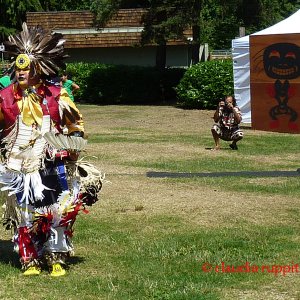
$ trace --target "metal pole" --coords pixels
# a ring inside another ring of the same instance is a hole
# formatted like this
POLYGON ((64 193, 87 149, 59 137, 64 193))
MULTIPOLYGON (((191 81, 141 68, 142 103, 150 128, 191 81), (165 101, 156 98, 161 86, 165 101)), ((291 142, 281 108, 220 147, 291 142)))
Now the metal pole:
POLYGON ((0 46, 1 55, 2 63, 2 69, 4 69, 4 56, 3 52, 5 51, 5 45, 4 47, 3 42, 0 46))

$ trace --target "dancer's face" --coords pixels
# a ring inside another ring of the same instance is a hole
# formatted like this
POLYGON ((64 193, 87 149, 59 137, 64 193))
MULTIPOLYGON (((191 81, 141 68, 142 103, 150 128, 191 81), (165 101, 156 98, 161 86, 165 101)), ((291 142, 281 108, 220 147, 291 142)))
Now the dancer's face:
POLYGON ((21 89, 25 89, 29 87, 29 86, 33 86, 40 82, 40 75, 35 74, 35 76, 33 76, 33 72, 31 72, 32 64, 30 59, 28 55, 26 54, 20 54, 16 59, 15 65, 15 69, 16 79, 21 89))
POLYGON ((24 69, 16 68, 16 79, 22 89, 27 89, 30 83, 29 76, 30 71, 30 67, 28 65, 28 67, 24 69))

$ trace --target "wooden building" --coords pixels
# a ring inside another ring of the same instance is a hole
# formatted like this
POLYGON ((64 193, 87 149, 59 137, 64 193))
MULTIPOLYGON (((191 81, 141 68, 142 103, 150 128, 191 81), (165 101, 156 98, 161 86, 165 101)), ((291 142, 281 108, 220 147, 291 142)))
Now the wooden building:
MULTIPOLYGON (((69 62, 77 61, 88 62, 97 62, 109 64, 137 65, 144 66, 154 66, 156 58, 156 45, 152 44, 141 47, 141 33, 143 29, 142 16, 146 11, 143 9, 121 9, 117 13, 106 25, 103 29, 97 31, 94 25, 94 15, 89 11, 75 11, 35 12, 27 12, 27 26, 34 26, 40 25, 45 29, 54 32, 62 33, 67 42, 65 44, 66 52, 70 55, 69 62)), ((190 50, 189 41, 193 37, 190 31, 186 33, 186 40, 170 40, 167 44, 167 61, 166 65, 170 67, 186 67, 190 65, 190 50)))

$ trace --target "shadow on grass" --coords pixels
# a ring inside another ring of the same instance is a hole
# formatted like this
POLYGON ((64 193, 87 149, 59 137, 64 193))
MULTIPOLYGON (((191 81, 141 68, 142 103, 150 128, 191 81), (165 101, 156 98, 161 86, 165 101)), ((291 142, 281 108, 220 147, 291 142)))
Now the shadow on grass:
POLYGON ((252 129, 252 126, 249 124, 242 124, 244 125, 240 125, 240 129, 252 129))
MULTIPOLYGON (((218 150, 217 151, 223 151, 223 150, 227 151, 228 150, 232 151, 232 149, 230 147, 226 148, 222 147, 224 148, 221 148, 218 150)), ((216 151, 214 148, 212 147, 205 147, 205 151, 206 150, 216 151)))
POLYGON ((67 261, 67 265, 71 266, 72 265, 76 265, 81 263, 85 261, 85 258, 84 257, 74 256, 72 257, 70 257, 67 261))
POLYGON ((224 177, 233 176, 240 177, 244 176, 249 177, 299 177, 300 175, 300 168, 294 171, 241 171, 233 172, 235 171, 227 172, 204 172, 200 173, 186 172, 162 172, 150 171, 146 173, 146 176, 150 178, 179 178, 202 177, 224 177))
POLYGON ((20 265, 19 258, 16 252, 13 251, 13 244, 11 240, 0 240, 0 262, 7 264, 9 264, 14 267, 16 268, 20 268, 20 265))
MULTIPOLYGON (((0 240, 0 263, 6 264, 19 269, 21 266, 19 259, 19 255, 13 250, 13 245, 12 241, 8 240, 0 240)), ((69 258, 68 258, 66 262, 67 264, 67 268, 72 265, 76 265, 81 263, 85 261, 85 257, 74 256, 69 258)))

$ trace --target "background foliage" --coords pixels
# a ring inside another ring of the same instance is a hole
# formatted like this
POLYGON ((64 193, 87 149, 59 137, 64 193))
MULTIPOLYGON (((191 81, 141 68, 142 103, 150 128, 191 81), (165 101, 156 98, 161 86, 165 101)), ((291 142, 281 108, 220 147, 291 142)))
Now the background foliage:
POLYGON ((227 49, 231 48, 231 40, 239 35, 239 27, 244 27, 246 35, 261 30, 274 24, 284 19, 289 16, 300 8, 300 4, 299 0, 215 0, 202 0, 202 7, 199 18, 201 43, 208 43, 211 49, 227 49))
MULTIPOLYGON (((245 26, 247 35, 273 24, 285 18, 300 8, 299 0, 208 0, 178 0, 174 1, 164 0, 67 0, 63 2, 56 0, 47 1, 43 0, 0 0, 0 4, 2 15, 0 22, 0 42, 10 33, 19 28, 26 17, 26 11, 73 10, 91 9, 95 14, 97 21, 101 20, 105 23, 119 8, 149 7, 149 19, 145 18, 145 31, 143 35, 149 41, 153 41, 164 46, 167 38, 180 36, 186 25, 193 26, 193 40, 198 43, 208 43, 211 49, 223 49, 231 47, 231 40, 236 37, 240 26, 245 26)), ((116 103, 161 103, 167 101, 174 101, 176 94, 174 89, 178 84, 185 70, 165 69, 161 54, 160 61, 157 56, 156 66, 163 66, 159 69, 138 67, 110 66, 80 63, 69 67, 73 74, 74 79, 81 87, 76 99, 99 104, 116 103)), ((213 108, 219 98, 233 91, 231 62, 210 62, 197 65, 187 72, 176 90, 179 98, 179 105, 186 108, 213 108)))
POLYGON ((220 98, 224 97, 226 95, 233 94, 233 83, 232 60, 214 60, 197 64, 189 68, 185 73, 180 83, 176 89, 178 96, 178 103, 181 107, 188 108, 211 109, 215 108, 220 98))
MULTIPOLYGON (((231 48, 230 41, 239 34, 239 26, 244 26, 247 34, 260 30, 277 22, 287 17, 300 8, 299 0, 188 0, 178 0, 174 1, 164 0, 69 0, 62 1, 54 0, 0 0, 1 13, 0 26, 0 41, 4 39, 10 32, 21 29, 21 25, 26 19, 26 11, 50 11, 87 10, 91 9, 95 14, 97 22, 104 23, 110 18, 117 9, 122 8, 148 7, 153 14, 152 19, 160 21, 156 24, 156 28, 166 29, 167 24, 167 30, 159 30, 159 32, 169 36, 179 34, 178 28, 184 28, 182 20, 186 20, 186 25, 200 26, 199 40, 203 43, 208 43, 212 49, 231 48), (180 7, 179 14, 173 13, 162 16, 175 7, 180 7)), ((154 28, 150 26, 151 31, 154 28)))
POLYGON ((176 93, 174 89, 181 79, 186 69, 177 68, 167 69, 160 71, 153 67, 107 65, 95 63, 71 63, 67 65, 67 70, 71 75, 72 79, 80 86, 80 90, 75 95, 75 99, 90 103, 101 104, 160 104, 166 102, 173 102, 176 97, 176 93))
POLYGON ((128 66, 120 65, 109 65, 94 63, 71 63, 67 65, 67 70, 70 74, 72 78, 80 87, 75 96, 76 101, 98 104, 176 104, 183 108, 208 109, 214 109, 218 102, 218 100, 228 94, 233 94, 233 85, 232 60, 214 60, 212 61, 202 62, 187 69, 179 68, 172 68, 161 71, 153 67, 128 66))

